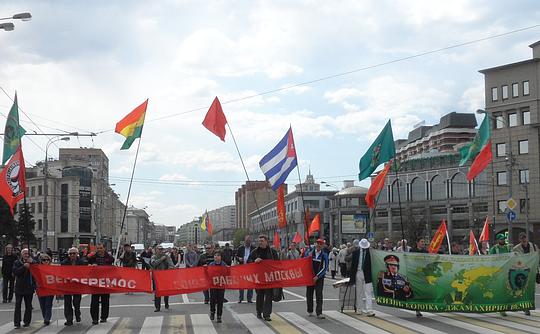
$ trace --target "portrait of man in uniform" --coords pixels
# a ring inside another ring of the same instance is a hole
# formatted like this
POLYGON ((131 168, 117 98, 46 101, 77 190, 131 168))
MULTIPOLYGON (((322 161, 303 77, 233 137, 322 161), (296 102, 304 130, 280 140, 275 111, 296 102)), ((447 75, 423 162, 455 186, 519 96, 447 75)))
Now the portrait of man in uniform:
POLYGON ((387 270, 385 271, 380 271, 378 274, 377 291, 377 295, 391 298, 399 300, 407 300, 413 296, 413 292, 409 282, 405 276, 399 273, 399 258, 395 255, 387 255, 384 260, 387 270))

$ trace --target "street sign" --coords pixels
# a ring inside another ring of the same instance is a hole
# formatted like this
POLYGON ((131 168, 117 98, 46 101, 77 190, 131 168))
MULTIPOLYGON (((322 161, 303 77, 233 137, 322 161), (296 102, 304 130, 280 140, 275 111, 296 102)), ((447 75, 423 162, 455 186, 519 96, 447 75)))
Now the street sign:
POLYGON ((516 208, 517 204, 517 203, 513 198, 509 198, 506 202, 507 206, 510 210, 514 210, 516 208))
POLYGON ((507 214, 506 215, 508 220, 511 221, 512 221, 516 220, 517 216, 516 212, 511 210, 508 210, 507 214))
POLYGON ((366 234, 368 240, 371 241, 375 240, 374 239, 374 232, 367 232, 367 236, 366 234))

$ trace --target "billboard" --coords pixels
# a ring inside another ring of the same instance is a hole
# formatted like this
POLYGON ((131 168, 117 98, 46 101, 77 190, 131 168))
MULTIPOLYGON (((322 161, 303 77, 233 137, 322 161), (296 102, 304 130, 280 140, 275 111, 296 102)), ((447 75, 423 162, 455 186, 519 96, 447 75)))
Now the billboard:
POLYGON ((367 221, 367 215, 361 214, 341 214, 341 234, 361 234, 366 233, 367 221))

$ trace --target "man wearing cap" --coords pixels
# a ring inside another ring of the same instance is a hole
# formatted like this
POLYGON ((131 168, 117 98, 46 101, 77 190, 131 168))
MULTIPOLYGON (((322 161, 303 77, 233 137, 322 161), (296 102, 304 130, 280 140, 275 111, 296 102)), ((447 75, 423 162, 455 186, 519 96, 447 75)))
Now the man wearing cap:
POLYGON ((384 260, 387 270, 386 272, 381 271, 378 275, 377 291, 379 296, 383 296, 399 300, 405 300, 412 297, 412 290, 406 277, 399 273, 399 258, 395 255, 386 255, 384 260))
POLYGON ((375 316, 372 303, 373 295, 373 290, 371 270, 371 261, 369 249, 370 247, 370 242, 365 238, 359 241, 359 247, 352 253, 352 259, 349 284, 356 284, 356 303, 357 308, 356 310, 357 314, 365 314, 369 317, 375 316))
POLYGON ((325 319, 324 315, 322 314, 323 294, 324 282, 325 274, 328 268, 328 255, 323 250, 323 246, 325 243, 325 239, 318 239, 315 248, 311 248, 306 252, 305 257, 312 257, 312 267, 315 275, 313 278, 314 285, 307 286, 306 291, 307 311, 309 316, 313 316, 313 294, 315 291, 316 301, 316 315, 318 319, 325 319))
MULTIPOLYGON (((538 247, 534 244, 528 241, 526 233, 522 232, 519 235, 519 237, 520 243, 513 247, 513 251, 519 254, 527 254, 532 252, 536 252, 538 251, 538 247)), ((529 316, 531 315, 530 310, 525 310, 524 313, 529 316)))
POLYGON ((490 254, 497 254, 510 253, 511 249, 510 245, 506 244, 506 238, 504 234, 500 233, 496 235, 497 244, 493 245, 490 250, 490 254))

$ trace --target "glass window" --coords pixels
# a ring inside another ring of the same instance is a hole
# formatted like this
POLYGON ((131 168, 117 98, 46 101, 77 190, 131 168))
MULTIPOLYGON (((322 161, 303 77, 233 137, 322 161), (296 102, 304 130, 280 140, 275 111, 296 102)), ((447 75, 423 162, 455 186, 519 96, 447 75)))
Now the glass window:
POLYGON ((42 196, 43 194, 43 188, 40 184, 38 187, 38 196, 42 196))
POLYGON ((506 155, 506 143, 499 143, 497 144, 496 145, 496 155, 497 157, 501 157, 506 155))
POLYGON ((519 154, 527 154, 529 153, 528 146, 528 140, 521 140, 523 141, 518 141, 518 148, 519 154))
POLYGON ((518 91, 519 87, 518 83, 513 83, 512 86, 512 97, 517 97, 519 96, 519 92, 518 91))
POLYGON ((520 213, 524 213, 522 214, 529 213, 530 211, 530 206, 527 199, 520 199, 520 213))
POLYGON ((454 198, 467 198, 468 196, 468 182, 465 175, 461 173, 457 173, 452 179, 451 182, 451 197, 454 198))
POLYGON ((446 184, 445 180, 442 176, 438 175, 431 180, 431 198, 432 200, 445 199, 446 197, 446 184))
POLYGON ((499 115, 495 116, 495 127, 496 129, 500 129, 504 127, 505 123, 504 121, 504 117, 502 115, 499 115))
POLYGON ((498 209, 498 213, 504 213, 507 207, 506 201, 504 200, 499 200, 498 202, 497 200, 498 209))
POLYGON ((42 219, 38 219, 38 230, 42 230, 43 224, 42 223, 42 219))
POLYGON ((519 171, 520 179, 520 183, 523 184, 529 183, 529 171, 528 169, 526 170, 521 170, 519 171))
POLYGON ((35 186, 32 186, 31 189, 31 196, 30 194, 31 197, 35 196, 35 186))
POLYGON ((517 114, 515 113, 509 113, 508 116, 508 123, 509 127, 512 127, 517 126, 517 114))
POLYGON ((399 180, 397 181, 394 181, 393 185, 392 183, 392 202, 397 203, 400 201, 403 202, 407 201, 407 189, 406 185, 403 181, 399 180), (398 194, 398 182, 399 181, 399 197, 398 194))
POLYGON ((523 112, 522 113, 522 117, 523 125, 531 124, 530 115, 530 111, 525 111, 523 112))
POLYGON ((38 213, 43 213, 43 204, 42 202, 38 202, 38 213))
POLYGON ((506 185, 507 183, 507 172, 505 171, 501 171, 503 172, 497 172, 497 185, 506 185))
POLYGON ((410 187, 411 191, 411 201, 421 201, 426 200, 426 196, 425 191, 426 187, 425 185, 425 181, 419 177, 416 177, 412 182, 410 187))
POLYGON ((502 88, 502 99, 505 100, 503 99, 508 99, 508 85, 503 85, 502 88))
POLYGON ((492 101, 497 101, 498 99, 498 89, 497 87, 493 87, 491 90, 492 94, 492 101))
POLYGON ((529 81, 523 81, 523 95, 528 95, 530 94, 529 89, 529 81))
POLYGON ((35 212, 35 203, 31 203, 31 209, 30 211, 33 215, 35 212))

